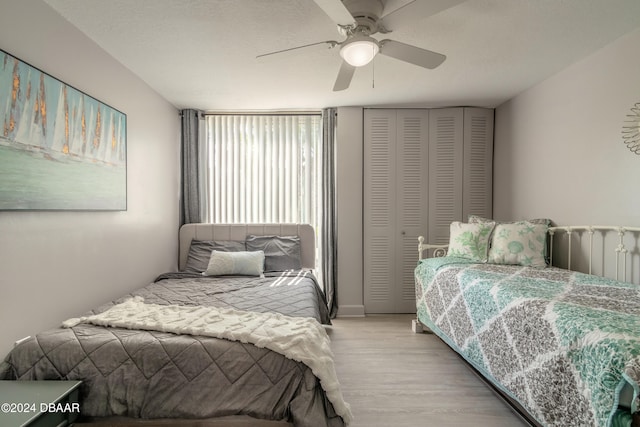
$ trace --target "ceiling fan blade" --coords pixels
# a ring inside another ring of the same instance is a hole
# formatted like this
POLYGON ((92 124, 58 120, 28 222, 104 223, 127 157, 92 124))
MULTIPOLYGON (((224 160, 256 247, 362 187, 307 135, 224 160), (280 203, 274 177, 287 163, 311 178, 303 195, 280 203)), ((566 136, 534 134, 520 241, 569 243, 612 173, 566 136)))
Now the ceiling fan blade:
POLYGON ((337 25, 344 27, 353 26, 355 28, 356 24, 355 20, 349 11, 342 2, 341 0, 313 0, 337 25))
POLYGON ((381 21, 384 28, 390 31, 406 26, 419 19, 423 19, 462 3, 467 0, 414 0, 401 7, 383 16, 381 21))
POLYGON ((336 41, 322 41, 324 42, 319 42, 295 47, 272 52, 267 53, 256 56, 256 59, 261 60, 268 59, 272 57, 276 57, 281 58, 288 55, 297 54, 302 50, 306 52, 317 50, 330 49, 340 44, 336 41))
POLYGON ((380 46, 379 53, 399 60, 417 65, 424 68, 433 69, 437 67, 444 62, 446 56, 442 54, 392 40, 383 40, 379 42, 380 46))
POLYGON ((347 89, 349 86, 355 71, 355 67, 351 66, 345 61, 343 61, 334 85, 333 91, 341 91, 347 89))

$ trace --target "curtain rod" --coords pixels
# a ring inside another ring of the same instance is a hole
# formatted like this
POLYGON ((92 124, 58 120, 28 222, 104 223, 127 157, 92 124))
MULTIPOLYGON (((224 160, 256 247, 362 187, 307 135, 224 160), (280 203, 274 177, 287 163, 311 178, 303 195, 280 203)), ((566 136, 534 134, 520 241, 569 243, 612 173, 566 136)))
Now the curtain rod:
POLYGON ((290 115, 321 115, 322 111, 320 110, 299 110, 283 111, 284 110, 269 111, 261 110, 257 111, 208 111, 202 112, 203 116, 224 115, 263 115, 267 116, 290 115))
MULTIPOLYGON (((221 111, 212 111, 190 110, 196 112, 200 118, 205 118, 206 116, 223 115, 233 115, 237 116, 241 115, 250 116, 283 116, 302 115, 318 116, 322 115, 322 110, 275 110, 271 111, 265 110, 258 110, 252 111, 248 110, 236 111, 227 110, 221 111)), ((179 116, 183 116, 186 109, 178 111, 179 116)))

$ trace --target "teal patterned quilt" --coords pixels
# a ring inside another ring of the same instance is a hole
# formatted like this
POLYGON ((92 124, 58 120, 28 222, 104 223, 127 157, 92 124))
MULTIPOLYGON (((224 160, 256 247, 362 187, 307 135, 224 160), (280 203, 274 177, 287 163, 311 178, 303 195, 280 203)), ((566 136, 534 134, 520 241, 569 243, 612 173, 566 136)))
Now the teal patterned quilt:
POLYGON ((444 257, 421 260, 415 271, 418 319, 431 329, 497 386, 517 401, 541 424, 547 426, 612 426, 619 403, 619 393, 626 383, 634 389, 630 412, 637 412, 640 375, 640 288, 635 285, 590 275, 554 268, 538 268, 475 263, 461 258, 444 257))

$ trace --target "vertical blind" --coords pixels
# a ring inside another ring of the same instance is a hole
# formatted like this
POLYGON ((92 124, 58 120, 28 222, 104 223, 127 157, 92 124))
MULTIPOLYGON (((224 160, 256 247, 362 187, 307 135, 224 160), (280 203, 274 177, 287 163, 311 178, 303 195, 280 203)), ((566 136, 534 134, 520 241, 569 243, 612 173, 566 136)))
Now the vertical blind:
POLYGON ((319 198, 321 194, 321 162, 322 122, 320 115, 206 115, 206 179, 207 193, 206 214, 208 222, 223 223, 310 223, 319 234, 319 198))

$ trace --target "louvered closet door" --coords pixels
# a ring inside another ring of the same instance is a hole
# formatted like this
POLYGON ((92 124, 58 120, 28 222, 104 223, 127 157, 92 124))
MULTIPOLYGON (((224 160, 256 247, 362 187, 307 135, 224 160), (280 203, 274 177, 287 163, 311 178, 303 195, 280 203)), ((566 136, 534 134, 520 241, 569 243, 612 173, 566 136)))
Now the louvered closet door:
POLYGON ((364 276, 365 312, 370 313, 415 313, 415 288, 413 274, 417 260, 417 236, 426 232, 426 179, 428 124, 428 110, 365 110, 364 225, 364 276))
POLYGON ((395 231, 396 211, 396 190, 395 185, 396 163, 396 110, 379 110, 365 110, 364 115, 364 210, 364 287, 365 311, 375 313, 393 312, 395 273, 395 253, 396 235, 395 231))
POLYGON ((428 207, 429 213, 428 236, 427 242, 437 244, 447 244, 449 239, 450 222, 462 220, 463 212, 462 194, 463 182, 463 140, 464 136, 463 127, 464 112, 462 108, 430 109, 429 116, 429 196, 428 207))
POLYGON ((492 174, 494 119, 494 109, 464 108, 464 151, 463 218, 466 222, 470 213, 492 219, 492 174))
POLYGON ((397 217, 396 228, 397 238, 396 261, 398 282, 394 312, 401 313, 412 313, 416 312, 415 297, 415 285, 414 272, 418 258, 417 253, 417 239, 419 235, 424 235, 427 229, 427 190, 428 126, 429 110, 397 110, 397 133, 398 137, 397 152, 397 217))

